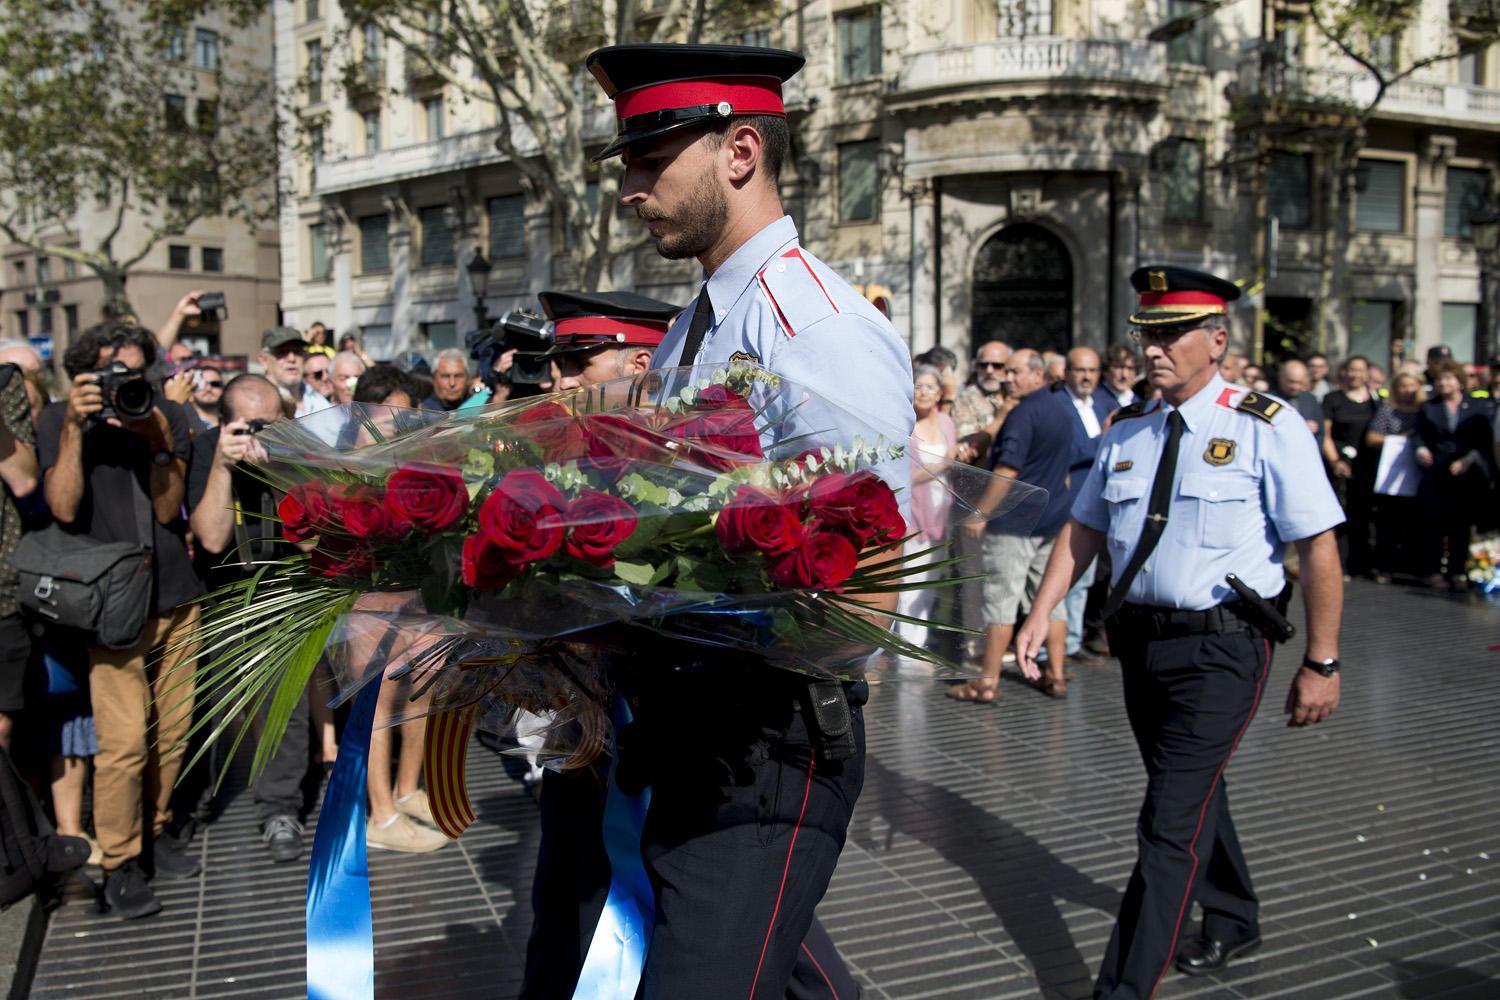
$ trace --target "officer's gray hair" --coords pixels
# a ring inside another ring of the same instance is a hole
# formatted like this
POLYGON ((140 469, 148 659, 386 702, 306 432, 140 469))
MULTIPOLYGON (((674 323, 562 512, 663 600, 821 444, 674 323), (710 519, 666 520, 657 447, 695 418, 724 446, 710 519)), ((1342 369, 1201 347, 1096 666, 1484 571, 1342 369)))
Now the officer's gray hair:
POLYGON ((467 353, 457 348, 448 348, 439 352, 434 359, 433 372, 445 361, 455 361, 462 365, 466 374, 472 375, 471 360, 467 353))

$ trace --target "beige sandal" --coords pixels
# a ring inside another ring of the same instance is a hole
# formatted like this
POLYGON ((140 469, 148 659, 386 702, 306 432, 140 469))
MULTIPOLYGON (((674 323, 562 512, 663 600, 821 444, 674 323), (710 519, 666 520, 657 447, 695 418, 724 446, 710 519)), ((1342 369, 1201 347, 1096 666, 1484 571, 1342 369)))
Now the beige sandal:
POLYGON ((998 689, 999 679, 982 677, 971 678, 960 684, 949 687, 946 692, 947 696, 956 700, 991 705, 1002 699, 998 689))

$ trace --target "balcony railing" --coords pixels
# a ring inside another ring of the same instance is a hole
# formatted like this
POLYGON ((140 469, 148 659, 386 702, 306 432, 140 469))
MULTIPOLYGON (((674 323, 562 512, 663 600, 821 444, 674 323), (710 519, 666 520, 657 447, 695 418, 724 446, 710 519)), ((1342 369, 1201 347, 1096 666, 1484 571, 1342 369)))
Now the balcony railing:
MULTIPOLYGON (((1377 95, 1378 85, 1372 73, 1342 68, 1268 64, 1263 66, 1257 57, 1241 62, 1239 75, 1241 92, 1312 105, 1324 104, 1359 109, 1367 108, 1377 95)), ((1380 100, 1378 110, 1383 113, 1424 117, 1434 117, 1500 125, 1500 90, 1471 85, 1405 78, 1390 86, 1380 100)))
POLYGON ((1151 42, 1046 37, 1013 40, 1002 39, 917 53, 907 60, 898 83, 898 91, 916 91, 993 83, 1073 79, 1166 85, 1165 45, 1151 42))

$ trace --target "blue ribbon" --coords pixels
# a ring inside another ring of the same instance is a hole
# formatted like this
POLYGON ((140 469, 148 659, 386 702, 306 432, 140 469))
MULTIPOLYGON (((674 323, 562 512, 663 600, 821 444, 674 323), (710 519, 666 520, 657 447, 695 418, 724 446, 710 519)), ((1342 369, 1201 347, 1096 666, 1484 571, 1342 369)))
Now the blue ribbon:
MULTIPOLYGON (((615 780, 620 758, 617 740, 602 823, 605 846, 611 865, 611 885, 575 988, 574 1000, 632 1000, 638 987, 654 925, 655 896, 641 857, 641 835, 652 792, 649 785, 638 798, 623 794, 615 780)), ((617 734, 634 718, 624 696, 616 697, 615 730, 617 734)))
POLYGON ((365 831, 369 742, 381 681, 379 676, 359 690, 341 739, 336 764, 325 794, 315 835, 307 886, 306 935, 307 989, 309 1000, 374 1000, 373 932, 365 831))

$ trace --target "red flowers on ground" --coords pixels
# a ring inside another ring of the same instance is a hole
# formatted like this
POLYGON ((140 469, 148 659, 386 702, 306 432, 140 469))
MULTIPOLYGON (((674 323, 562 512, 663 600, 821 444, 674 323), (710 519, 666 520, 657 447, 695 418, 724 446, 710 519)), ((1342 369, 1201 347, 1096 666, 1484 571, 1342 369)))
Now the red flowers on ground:
POLYGON ((561 493, 535 468, 522 468, 508 473, 485 501, 479 512, 479 531, 491 544, 509 554, 508 558, 521 563, 549 558, 561 546, 565 532, 561 512, 568 506, 561 493))
POLYGON ((585 489, 566 509, 565 519, 570 529, 564 547, 568 554, 601 567, 613 566, 614 560, 613 549, 633 533, 638 523, 638 518, 631 506, 617 497, 597 491, 585 489))
POLYGON ((807 533, 801 544, 781 554, 768 559, 767 564, 772 578, 779 587, 790 589, 805 587, 836 590, 855 571, 858 561, 858 554, 854 546, 844 534, 831 531, 807 533))
POLYGON ((744 554, 756 552, 772 555, 787 551, 802 543, 803 525, 785 496, 752 486, 741 485, 734 499, 722 509, 715 524, 716 534, 725 550, 731 554, 744 554))
POLYGON ((468 510, 469 497, 462 475, 455 470, 414 466, 407 466, 398 470, 386 484, 385 505, 392 515, 417 527, 430 534, 449 528, 461 519, 468 510))

